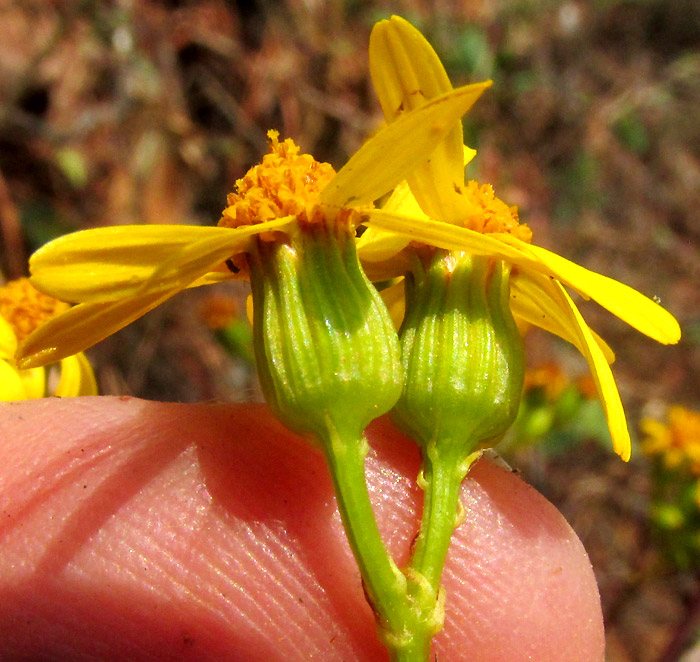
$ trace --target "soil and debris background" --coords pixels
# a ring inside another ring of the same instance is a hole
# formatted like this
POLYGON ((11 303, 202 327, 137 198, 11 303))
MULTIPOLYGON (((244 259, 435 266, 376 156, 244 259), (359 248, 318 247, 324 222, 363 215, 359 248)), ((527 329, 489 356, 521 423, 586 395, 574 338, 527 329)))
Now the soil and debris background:
MULTIPOLYGON (((0 268, 7 279, 26 275, 27 255, 53 237, 83 228, 131 223, 216 224, 233 184, 266 150, 265 132, 273 127, 337 169, 379 124, 381 115, 368 75, 367 46, 372 23, 395 12, 415 23, 435 46, 456 85, 492 78, 494 85, 464 120, 465 140, 479 151, 468 176, 493 183, 499 197, 519 207, 521 218, 533 228, 536 243, 629 284, 665 305, 680 320, 684 339, 675 347, 659 347, 595 305, 581 303, 588 321, 616 350, 615 372, 633 430, 643 415, 660 415, 670 403, 700 409, 700 12, 695 0, 557 0, 379 1, 177 2, 0 0, 0 268)), ((507 459, 561 509, 583 540, 596 570, 605 611, 609 662, 677 660, 700 660, 700 652, 693 652, 700 601, 700 566, 680 569, 664 561, 649 530, 650 471, 640 452, 626 465, 601 444, 583 435, 560 453, 530 444, 507 459)), ((240 326, 226 343, 203 313, 210 292, 188 291, 89 351, 102 392, 171 401, 246 401, 260 398, 246 343, 245 289, 237 284, 219 287, 218 293, 238 303, 240 326)), ((578 354, 544 333, 531 331, 526 338, 533 362, 557 360, 572 375, 586 373, 578 354)))

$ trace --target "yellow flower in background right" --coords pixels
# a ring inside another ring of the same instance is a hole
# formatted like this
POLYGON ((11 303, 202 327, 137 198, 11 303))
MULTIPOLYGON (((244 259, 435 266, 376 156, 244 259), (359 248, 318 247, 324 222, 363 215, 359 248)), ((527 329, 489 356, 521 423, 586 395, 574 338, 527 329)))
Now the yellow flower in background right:
POLYGON ((639 425, 643 438, 641 444, 642 452, 651 457, 659 457, 667 469, 677 469, 686 465, 694 475, 700 476, 700 413, 688 409, 678 404, 669 408, 667 423, 651 418, 644 418, 639 425))
MULTIPOLYGON (((532 235, 528 227, 520 223, 516 209, 497 199, 490 185, 464 181, 464 164, 476 153, 463 145, 461 122, 457 122, 427 163, 414 171, 396 190, 382 209, 367 211, 368 229, 359 240, 358 252, 370 276, 380 280, 402 275, 410 269, 411 256, 426 246, 493 258, 511 265, 511 309, 517 321, 538 326, 571 342, 586 358, 605 412, 615 451, 625 460, 629 459, 631 447, 629 431, 616 383, 609 366, 615 355, 602 339, 591 330, 564 286, 569 287, 587 299, 592 299, 641 332, 664 344, 674 344, 680 340, 680 326, 671 314, 637 291, 612 279, 588 270, 548 250, 531 244, 532 235)), ((420 32, 402 18, 396 16, 375 25, 370 41, 370 66, 373 82, 387 122, 392 123, 404 112, 415 110, 435 97, 450 91, 452 86, 436 53, 420 32)))

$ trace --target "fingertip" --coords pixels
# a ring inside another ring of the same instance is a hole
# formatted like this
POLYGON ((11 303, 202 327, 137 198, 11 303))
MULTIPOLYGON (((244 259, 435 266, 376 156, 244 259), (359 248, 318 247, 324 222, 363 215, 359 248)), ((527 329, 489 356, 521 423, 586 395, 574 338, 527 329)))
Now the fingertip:
MULTIPOLYGON (((278 424, 263 406, 168 405, 118 398, 79 398, 4 405, 0 422, 3 443, 0 470, 3 554, 0 587, 0 631, 16 643, 15 651, 46 654, 48 646, 71 645, 76 653, 101 647, 103 659, 120 659, 124 651, 151 651, 155 660, 186 648, 188 659, 217 659, 226 651, 248 651, 248 659, 290 659, 306 650, 327 659, 379 659, 383 656, 334 504, 330 480, 319 453, 278 424)), ((435 637, 435 650, 442 660, 598 662, 603 658, 602 616, 595 579, 583 546, 557 509, 515 475, 483 461, 474 466, 462 488, 466 520, 456 529, 444 576, 448 605, 445 629, 435 637)), ((368 435, 375 449, 367 461, 370 489, 383 534, 401 562, 416 528, 421 495, 414 482, 420 465, 417 447, 383 419, 372 425, 368 435)))
MULTIPOLYGON (((581 541, 563 516, 551 503, 514 473, 483 459, 474 465, 463 484, 461 498, 465 518, 455 530, 442 581, 448 595, 445 627, 434 639, 434 649, 440 659, 486 662, 518 662, 528 660, 544 662, 600 662, 604 657, 604 631, 600 598, 592 566, 581 541)), ((393 428, 386 418, 372 425, 370 436, 383 462, 381 466, 369 465, 375 479, 387 493, 399 475, 414 479, 420 467, 416 446, 393 428)), ((415 487, 406 487, 402 499, 395 494, 385 502, 382 517, 388 517, 391 525, 381 521, 394 549, 405 548, 404 530, 411 527, 405 509, 420 508, 421 498, 415 487)))

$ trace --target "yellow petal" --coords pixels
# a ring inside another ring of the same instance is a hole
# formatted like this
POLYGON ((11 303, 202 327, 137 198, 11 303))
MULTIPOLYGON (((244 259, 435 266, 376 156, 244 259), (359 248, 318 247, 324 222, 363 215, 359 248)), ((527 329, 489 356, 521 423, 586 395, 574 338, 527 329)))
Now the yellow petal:
MULTIPOLYGON (((411 215, 389 211, 383 209, 366 211, 368 228, 375 227, 403 235, 410 241, 415 241, 450 250, 468 251, 475 255, 482 255, 496 257, 517 264, 522 257, 519 251, 494 238, 495 235, 483 234, 447 223, 433 220, 425 216, 411 215)), ((392 255, 387 252, 377 254, 377 259, 388 259, 392 255)))
POLYGON ((86 356, 82 352, 62 359, 60 363, 60 379, 55 391, 54 395, 61 397, 71 397, 78 396, 97 395, 98 391, 95 376, 91 366, 86 356))
POLYGON ((615 452, 625 461, 629 460, 631 452, 631 442, 624 411, 615 380, 603 353, 582 316, 568 294, 560 284, 554 283, 558 296, 562 311, 569 316, 579 336, 582 349, 589 366, 600 399, 605 413, 612 439, 615 452))
POLYGON ((0 360, 13 358, 17 347, 17 340, 15 332, 12 326, 2 317, 0 317, 0 360))
POLYGON ((77 353, 91 346, 142 316, 175 294, 177 290, 165 292, 159 292, 112 302, 104 302, 80 304, 53 318, 33 332, 20 346, 17 353, 17 362, 23 369, 52 363, 77 353))
POLYGON ((155 270, 175 253, 190 245, 209 239, 228 241, 232 252, 243 250, 252 235, 287 227, 290 217, 256 225, 237 228, 188 226, 184 225, 142 226, 118 226, 81 231, 63 236, 40 248, 30 259, 32 282, 37 288, 59 299, 83 303, 114 300, 136 293, 153 274, 155 270))
MULTIPOLYGON (((372 80, 387 122, 392 122, 402 113, 419 108, 432 99, 451 91, 452 86, 443 66, 433 48, 418 30, 402 18, 396 16, 376 24, 370 37, 369 58, 372 80)), ((464 217, 466 212, 463 198, 455 190, 464 185, 463 136, 461 121, 457 119, 428 161, 416 168, 407 178, 413 192, 425 212, 430 216, 454 223, 464 217)), ((486 88, 480 87, 479 94, 486 88)))
POLYGON ((398 330, 402 324, 405 314, 405 280, 402 278, 395 283, 381 290, 380 295, 388 310, 394 326, 398 330))
POLYGON ((296 216, 290 216, 257 225, 243 226, 236 229, 220 228, 229 232, 217 233, 209 237, 182 247, 156 268, 150 277, 136 293, 140 295, 151 292, 176 289, 180 290, 197 283, 209 275, 214 267, 245 247, 251 237, 260 233, 259 228, 264 227, 263 231, 278 230, 287 230, 296 224, 296 216))
MULTIPOLYGON (((585 353, 576 327, 572 323, 569 315, 565 313, 557 302, 559 298, 556 294, 552 296, 551 289, 557 286, 549 277, 538 274, 521 272, 511 276, 510 284, 511 294, 510 303, 512 312, 520 318, 531 324, 539 327, 562 338, 571 343, 583 354, 585 353)), ((614 353, 605 341, 591 329, 591 333, 597 342, 609 364, 613 363, 615 359, 614 353)))
POLYGON ((174 295, 207 275, 215 265, 246 246, 251 237, 261 232, 275 230, 287 230, 296 223, 296 218, 292 216, 260 224, 235 229, 219 228, 220 232, 212 233, 206 238, 181 248, 158 266, 152 273, 133 293, 120 300, 92 302, 81 304, 50 320, 29 336, 21 345, 16 356, 20 367, 44 365, 72 355, 89 347, 122 328, 174 295))
POLYGON ((152 273, 155 268, 182 247, 210 236, 214 232, 221 232, 221 228, 180 225, 154 225, 150 226, 115 226, 81 231, 62 236, 38 249, 30 259, 32 282, 43 291, 67 301, 79 301, 108 300, 118 298, 140 286, 152 273))
POLYGON ((464 144, 463 149, 464 166, 468 165, 475 157, 478 151, 465 145, 464 144))
POLYGON ((321 193, 320 202, 331 209, 367 204, 379 198, 406 178, 407 174, 429 159, 433 151, 452 128, 454 124, 471 106, 490 83, 482 83, 458 88, 431 101, 417 110, 406 113, 371 137, 350 159, 325 188, 321 193))
MULTIPOLYGON (((399 252, 409 244, 410 240, 408 236, 370 226, 365 228, 364 232, 357 241, 357 251, 362 261, 369 262, 376 262, 383 261, 399 252)), ((394 190, 382 208, 384 211, 401 213, 406 215, 427 218, 415 199, 406 181, 402 181, 394 190)))
POLYGON ((522 253, 521 264, 551 276, 576 290, 586 298, 590 298, 639 331, 663 344, 675 344, 680 340, 681 332, 678 322, 669 312, 636 290, 613 279, 589 270, 543 248, 530 245, 509 235, 498 235, 504 241, 517 248, 522 253))
POLYGON ((9 362, 0 359, 0 400, 5 402, 12 401, 22 400, 26 399, 26 391, 22 380, 19 375, 18 370, 13 367, 9 362))
POLYGON ((667 311, 647 297, 630 287, 600 274, 595 273, 545 249, 525 243, 510 235, 501 233, 481 234, 468 229, 437 221, 391 214, 379 209, 368 214, 369 221, 378 227, 404 234, 411 239, 446 249, 468 251, 476 255, 488 255, 506 260, 517 266, 523 271, 531 271, 552 277, 598 303, 636 329, 661 343, 672 344, 680 340, 680 327, 674 317, 667 311))
POLYGON ((19 370, 19 376, 24 386, 25 396, 26 399, 34 399, 43 398, 46 394, 46 371, 42 366, 34 368, 19 370))

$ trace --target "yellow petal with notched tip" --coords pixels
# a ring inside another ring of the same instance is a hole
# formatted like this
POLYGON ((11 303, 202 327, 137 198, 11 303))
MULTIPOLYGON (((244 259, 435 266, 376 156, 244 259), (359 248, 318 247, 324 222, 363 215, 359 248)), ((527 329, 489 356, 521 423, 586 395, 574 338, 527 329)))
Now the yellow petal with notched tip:
POLYGON ((29 260, 33 284, 43 291, 62 300, 84 302, 102 300, 113 300, 129 294, 139 288, 152 274, 155 268, 182 247, 227 230, 223 228, 182 225, 156 225, 152 226, 116 226, 79 231, 58 238, 38 249, 29 260))
POLYGON ((457 88, 445 95, 436 98, 417 110, 406 113, 367 140, 321 192, 320 203, 330 208, 355 207, 373 202, 402 181, 416 167, 429 159, 433 151, 451 129, 456 121, 468 110, 488 85, 482 84, 457 88))
POLYGON ((97 395, 98 391, 95 376, 91 366, 86 356, 81 352, 79 353, 62 359, 60 363, 60 379, 54 395, 61 397, 71 397, 93 395, 97 395))
POLYGON ((388 213, 380 209, 367 212, 368 220, 379 227, 404 234, 411 239, 450 250, 462 250, 478 255, 486 255, 506 260, 517 266, 522 270, 545 274, 571 287, 587 298, 591 298, 631 326, 661 343, 672 344, 680 339, 680 327, 674 317, 667 311, 647 297, 630 287, 612 279, 584 268, 548 250, 531 245, 505 233, 481 234, 468 229, 437 221, 388 213))
POLYGON ((51 319, 27 337, 18 349, 17 358, 18 365, 23 368, 45 365, 79 352, 121 329, 173 296, 178 290, 153 293, 116 301, 80 304, 51 319))
MULTIPOLYGON (((510 305, 513 313, 528 323, 539 327, 562 338, 571 343, 584 355, 584 349, 580 343, 580 338, 576 329, 572 324, 567 310, 562 310, 557 295, 552 296, 551 289, 557 285, 548 277, 540 274, 519 272, 511 276, 510 283, 510 305)), ((591 329, 592 334, 610 365, 616 360, 614 353, 605 341, 591 329)))
MULTIPOLYGON (((452 86, 441 62, 431 45, 416 28, 402 18, 395 16, 390 19, 377 23, 371 33, 369 51, 370 70, 373 83, 387 122, 392 122, 402 113, 417 109, 432 99, 452 90, 452 86)), ((464 200, 456 191, 464 185, 463 136, 461 121, 457 119, 445 137, 436 148, 429 161, 420 165, 407 176, 408 183, 424 211, 430 216, 455 223, 466 215, 464 200)), ((485 90, 486 86, 479 86, 479 95, 485 90)))
POLYGON ((625 461, 629 460, 631 453, 631 442, 624 411, 615 380, 603 353, 573 301, 560 284, 554 283, 561 305, 562 310, 566 311, 579 336, 584 355, 586 359, 605 413, 612 439, 615 452, 625 461))
POLYGON ((5 402, 22 400, 26 399, 26 393, 24 384, 19 375, 18 370, 14 368, 11 364, 4 360, 0 360, 0 400, 5 402))
POLYGON ((2 317, 0 317, 0 359, 13 359, 17 346, 17 340, 15 332, 12 326, 2 317))

